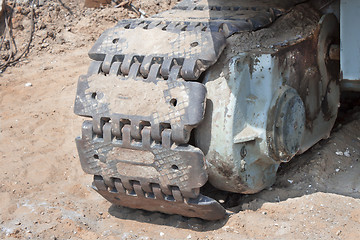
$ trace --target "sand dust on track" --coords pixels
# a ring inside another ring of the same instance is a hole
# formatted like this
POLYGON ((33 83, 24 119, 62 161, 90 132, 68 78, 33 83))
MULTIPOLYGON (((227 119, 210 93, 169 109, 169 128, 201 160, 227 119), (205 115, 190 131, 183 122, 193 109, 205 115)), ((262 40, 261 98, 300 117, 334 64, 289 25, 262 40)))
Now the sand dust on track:
MULTIPOLYGON (((94 18, 93 13, 81 15, 74 20, 70 31, 66 30, 59 32, 55 38, 47 37, 41 32, 36 32, 33 50, 25 61, 18 65, 7 69, 0 77, 0 239, 187 239, 315 239, 360 239, 360 119, 359 108, 351 114, 351 119, 346 124, 338 125, 329 139, 320 142, 303 155, 294 159, 290 163, 281 166, 277 180, 273 187, 254 195, 228 195, 228 217, 220 221, 212 222, 118 207, 113 206, 91 189, 92 176, 87 175, 82 171, 78 157, 74 139, 81 133, 81 124, 84 119, 73 114, 73 107, 78 76, 86 72, 90 62, 87 52, 100 32, 116 23, 111 19, 94 18), (93 22, 98 22, 94 31, 93 22)), ((97 16, 114 13, 112 9, 96 10, 97 16)), ((121 18, 129 16, 130 12, 121 12, 121 18)), ((52 28, 49 21, 45 21, 47 25, 46 31, 52 28)), ((160 7, 152 11, 159 11, 160 7)))

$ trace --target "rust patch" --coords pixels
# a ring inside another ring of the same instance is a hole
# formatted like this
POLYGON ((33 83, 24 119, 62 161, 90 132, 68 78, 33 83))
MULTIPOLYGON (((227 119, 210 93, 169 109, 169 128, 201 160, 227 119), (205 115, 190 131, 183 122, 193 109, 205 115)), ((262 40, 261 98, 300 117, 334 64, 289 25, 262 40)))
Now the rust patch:
POLYGON ((218 169, 219 173, 220 173, 224 176, 228 178, 232 177, 234 173, 233 174, 233 169, 228 165, 223 162, 221 162, 215 167, 218 169))
POLYGON ((223 158, 218 152, 214 151, 208 154, 208 156, 209 156, 207 160, 213 165, 213 168, 211 169, 216 169, 217 172, 221 175, 225 177, 230 179, 234 174, 233 167, 228 163, 232 163, 233 161, 233 159, 229 159, 225 160, 223 158))
POLYGON ((311 36, 295 44, 280 50, 276 54, 272 54, 279 60, 280 70, 285 80, 284 84, 288 85, 297 90, 297 91, 305 105, 306 119, 306 126, 308 129, 312 129, 312 122, 317 116, 321 108, 321 99, 309 99, 312 97, 319 96, 320 87, 318 83, 321 81, 320 71, 319 70, 317 60, 317 53, 318 35, 319 31, 317 28, 311 36))

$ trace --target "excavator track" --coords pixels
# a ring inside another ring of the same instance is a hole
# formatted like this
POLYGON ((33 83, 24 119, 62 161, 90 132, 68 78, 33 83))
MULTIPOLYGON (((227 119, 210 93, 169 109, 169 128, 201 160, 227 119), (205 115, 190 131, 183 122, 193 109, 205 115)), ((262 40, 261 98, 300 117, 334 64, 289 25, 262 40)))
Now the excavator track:
POLYGON ((82 129, 82 136, 76 139, 77 146, 82 167, 86 173, 94 175, 93 188, 111 203, 127 207, 200 218, 207 220, 215 220, 223 218, 227 211, 216 201, 199 193, 200 189, 208 180, 208 173, 203 151, 189 143, 191 131, 198 126, 204 117, 206 98, 206 87, 197 81, 202 73, 217 62, 226 45, 226 39, 236 33, 253 31, 266 27, 297 4, 304 2, 300 0, 212 1, 195 1, 184 0, 172 9, 145 19, 122 20, 115 27, 104 32, 89 52, 89 56, 92 60, 88 73, 79 78, 74 110, 77 115, 92 118, 84 122, 82 129))

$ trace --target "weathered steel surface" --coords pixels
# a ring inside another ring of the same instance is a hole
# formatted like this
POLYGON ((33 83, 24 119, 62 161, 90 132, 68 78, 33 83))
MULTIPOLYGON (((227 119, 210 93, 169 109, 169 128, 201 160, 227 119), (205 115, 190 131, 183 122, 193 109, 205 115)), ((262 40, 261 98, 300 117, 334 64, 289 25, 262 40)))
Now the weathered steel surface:
MULTIPOLYGON (((337 77, 339 67, 336 62, 328 59, 327 55, 323 52, 332 41, 336 41, 336 32, 330 31, 328 24, 333 19, 331 15, 327 15, 320 19, 308 14, 309 10, 305 8, 299 8, 304 21, 312 22, 312 25, 307 24, 308 30, 300 36, 291 30, 291 24, 283 23, 283 32, 286 37, 284 42, 260 42, 260 47, 249 51, 235 54, 231 51, 226 51, 221 61, 217 62, 204 76, 204 83, 207 89, 207 106, 204 120, 195 130, 195 138, 196 144, 204 153, 208 164, 209 182, 217 188, 228 191, 248 194, 257 192, 273 184, 279 164, 284 161, 288 161, 297 154, 303 152, 320 140, 328 137, 337 115, 337 109, 339 105, 339 85, 337 77), (270 44, 275 47, 268 48, 265 44, 270 44), (294 33, 293 37, 288 35, 294 33)), ((229 46, 235 45, 242 40, 241 36, 228 39, 229 46)), ((260 34, 259 39, 263 39, 260 34)))
POLYGON ((306 118, 305 107, 303 101, 295 89, 285 85, 286 86, 280 86, 271 104, 267 120, 267 139, 269 146, 269 156, 274 159, 286 162, 292 159, 299 151, 301 146, 301 142, 305 131, 305 124, 306 118))
POLYGON ((225 45, 225 37, 220 32, 198 31, 191 31, 169 30, 165 31, 160 27, 149 28, 152 22, 147 22, 138 20, 131 22, 128 20, 124 20, 115 27, 106 31, 102 34, 89 53, 90 58, 97 61, 103 61, 102 70, 105 73, 109 73, 111 66, 114 62, 121 62, 120 72, 126 75, 129 74, 131 66, 135 63, 139 63, 139 74, 147 78, 151 69, 154 64, 159 64, 159 75, 165 78, 169 76, 171 68, 175 65, 181 65, 180 73, 183 78, 194 80, 208 67, 216 62, 225 45), (144 39, 144 41, 139 49, 139 39, 144 39))
POLYGON ((247 31, 254 31, 267 26, 272 23, 275 19, 288 11, 295 5, 306 1, 303 0, 259 0, 255 1, 243 0, 230 0, 225 1, 221 0, 203 0, 199 1, 187 0, 182 1, 171 10, 163 12, 153 16, 154 19, 167 21, 169 18, 173 22, 179 22, 181 27, 188 26, 189 29, 196 29, 206 31, 212 31, 216 32, 220 30, 223 34, 227 37, 235 33, 247 31))
MULTIPOLYGON (((216 66, 206 74, 204 83, 208 90, 206 111, 204 120, 195 130, 196 145, 204 152, 208 164, 209 182, 217 188, 228 191, 250 194, 260 191, 274 182, 277 169, 280 163, 280 159, 270 155, 270 145, 268 141, 268 132, 275 128, 274 121, 267 122, 268 118, 274 116, 271 106, 278 107, 274 104, 281 95, 277 94, 281 84, 276 73, 277 68, 274 64, 271 54, 244 53, 235 56, 229 52, 228 59, 216 66)), ((299 109, 293 109, 296 113, 299 109)))
POLYGON ((93 184, 95 190, 101 194, 105 198, 109 201, 117 205, 133 208, 142 209, 150 211, 158 211, 169 214, 177 214, 189 217, 196 217, 208 220, 217 220, 223 218, 226 213, 224 208, 216 201, 200 194, 195 198, 184 198, 181 192, 176 188, 172 190, 172 195, 164 195, 160 188, 154 184, 152 187, 151 192, 146 192, 136 183, 132 186, 135 188, 131 191, 126 190, 120 179, 113 179, 113 186, 111 187, 106 185, 101 176, 95 176, 93 184))
MULTIPOLYGON (((95 175, 94 185, 96 190, 112 203, 124 206, 212 220, 222 218, 226 211, 214 200, 200 194, 200 189, 208 179, 215 187, 234 192, 255 193, 272 184, 280 161, 287 161, 302 148, 301 142, 308 131, 304 116, 313 105, 308 106, 303 94, 309 81, 300 84, 303 78, 287 78, 303 74, 304 68, 294 69, 293 56, 302 57, 301 51, 310 52, 304 46, 314 51, 313 45, 300 44, 306 37, 288 36, 291 40, 281 47, 283 53, 254 51, 245 48, 243 53, 234 53, 239 43, 230 39, 233 34, 256 30, 268 26, 302 0, 254 1, 186 1, 179 4, 173 9, 146 19, 122 20, 115 27, 104 32, 89 53, 92 63, 86 76, 80 76, 74 110, 76 114, 92 118, 84 123, 82 137, 76 140, 81 163, 85 172, 95 175), (195 135, 196 147, 189 144, 190 134, 201 123, 195 135), (283 69, 287 76, 279 74, 283 69), (201 122, 205 113, 205 121, 201 122), (206 102, 206 88, 208 93, 206 102)), ((337 96, 330 98, 332 107, 337 96)), ((312 120, 317 119, 315 106, 312 120)), ((327 91, 333 90, 328 87, 320 86, 327 91)), ((308 43, 318 43, 316 39, 308 43)), ((320 100, 323 95, 315 95, 320 100)), ((307 139, 313 140, 311 133, 307 139)))
POLYGON ((137 141, 131 137, 131 126, 126 124, 120 129, 121 135, 114 135, 111 123, 106 123, 103 127, 103 133, 101 137, 94 135, 92 121, 86 121, 83 125, 83 130, 82 137, 76 140, 80 159, 83 169, 87 173, 94 175, 100 175, 107 179, 112 178, 118 178, 131 189, 132 181, 138 181, 144 189, 150 189, 151 184, 156 184, 160 185, 162 191, 167 194, 171 194, 171 187, 177 186, 185 197, 197 197, 199 188, 205 184, 208 176, 205 168, 204 157, 201 150, 190 145, 175 145, 171 140, 171 129, 163 130, 161 144, 154 141, 151 137, 151 127, 145 127, 141 132, 141 140, 137 141))
MULTIPOLYGON (((326 14, 321 17, 315 36, 308 45, 302 46, 302 50, 306 48, 308 54, 301 58, 299 62, 303 62, 303 72, 296 71, 292 76, 300 76, 301 84, 298 91, 304 102, 307 114, 306 117, 306 128, 299 153, 303 153, 317 142, 330 136, 330 132, 336 120, 340 98, 340 91, 339 74, 340 70, 339 61, 329 59, 328 50, 332 44, 336 44, 340 43, 339 24, 334 14, 326 14)), ((294 51, 291 55, 294 56, 294 51)))
POLYGON ((121 66, 119 70, 122 74, 129 75, 130 67, 135 63, 140 63, 140 73, 144 78, 148 77, 152 64, 160 64, 159 72, 162 77, 167 78, 173 65, 181 65, 180 75, 187 80, 196 80, 204 70, 216 62, 225 46, 225 38, 237 32, 253 31, 271 24, 275 19, 288 11, 294 5, 304 1, 300 0, 285 1, 281 0, 276 2, 262 1, 239 1, 198 1, 183 1, 171 10, 163 12, 146 19, 122 20, 113 28, 106 30, 97 41, 89 53, 91 59, 102 62, 101 71, 108 74, 114 62, 121 66), (139 48, 139 39, 143 40, 139 48))
POLYGON ((202 84, 195 82, 188 82, 175 79, 161 80, 146 81, 135 76, 133 78, 113 76, 96 75, 82 76, 79 79, 74 111, 77 115, 91 117, 96 121, 98 132, 101 133, 100 126, 104 120, 111 120, 114 127, 120 131, 121 124, 127 121, 131 126, 133 139, 141 139, 141 131, 144 126, 151 126, 153 139, 157 140, 161 140, 161 132, 164 127, 168 127, 172 129, 172 140, 178 143, 187 143, 191 130, 203 119, 206 90, 202 84))

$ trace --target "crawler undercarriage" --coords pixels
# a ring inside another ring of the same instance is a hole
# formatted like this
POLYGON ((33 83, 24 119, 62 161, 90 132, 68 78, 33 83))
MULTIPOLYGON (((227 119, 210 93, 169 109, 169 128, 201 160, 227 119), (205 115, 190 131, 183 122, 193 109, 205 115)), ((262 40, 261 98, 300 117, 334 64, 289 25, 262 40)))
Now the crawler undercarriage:
POLYGON ((251 0, 234 1, 206 0, 194 1, 184 0, 170 10, 145 19, 122 20, 115 27, 104 32, 88 54, 92 60, 88 73, 79 78, 74 113, 91 119, 84 122, 81 136, 76 141, 82 167, 86 173, 94 175, 93 188, 113 204, 129 207, 212 220, 223 218, 226 212, 219 202, 201 194, 201 189, 208 181, 216 188, 227 191, 247 194, 256 193, 273 184, 279 164, 287 161, 306 150, 320 140, 328 137, 336 118, 339 101, 339 60, 335 50, 339 43, 339 27, 337 19, 333 14, 322 14, 310 4, 302 0, 251 0))

